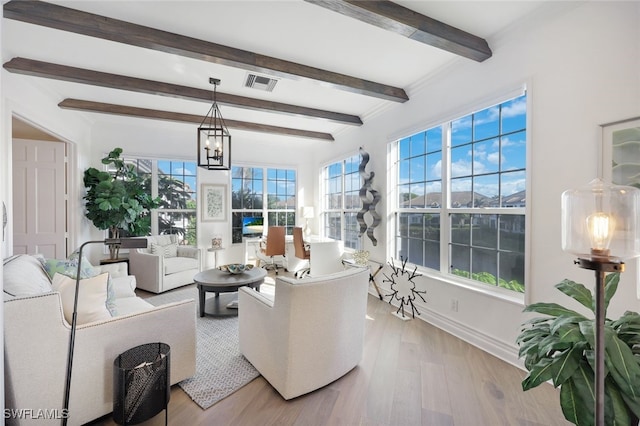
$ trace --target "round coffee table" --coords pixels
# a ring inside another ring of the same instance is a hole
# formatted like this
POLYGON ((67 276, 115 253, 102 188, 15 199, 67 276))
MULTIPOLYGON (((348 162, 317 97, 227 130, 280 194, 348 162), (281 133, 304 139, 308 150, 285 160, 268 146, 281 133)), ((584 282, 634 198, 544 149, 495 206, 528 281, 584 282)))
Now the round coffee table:
POLYGON ((194 281, 197 285, 199 296, 199 308, 200 318, 206 314, 213 316, 232 316, 237 315, 237 295, 231 294, 220 295, 220 293, 236 293, 241 286, 248 286, 259 290, 260 286, 263 282, 267 274, 266 270, 255 267, 250 270, 244 272, 240 274, 233 274, 216 269, 210 269, 199 273, 194 276, 194 281), (215 292, 215 297, 205 300, 206 292, 215 292), (236 303, 235 307, 228 308, 227 305, 233 306, 233 302, 236 303))

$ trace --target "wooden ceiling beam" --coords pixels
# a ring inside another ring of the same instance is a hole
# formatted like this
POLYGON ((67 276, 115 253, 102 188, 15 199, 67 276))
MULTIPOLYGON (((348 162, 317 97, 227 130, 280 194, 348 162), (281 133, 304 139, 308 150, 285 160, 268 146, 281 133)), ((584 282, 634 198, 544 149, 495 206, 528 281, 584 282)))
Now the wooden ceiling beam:
MULTIPOLYGON (((5 63, 3 67, 11 72, 26 75, 130 91, 141 93, 212 103, 213 91, 166 83, 102 72, 16 57, 5 63)), ((217 92, 216 101, 220 104, 242 108, 316 119, 321 119, 343 124, 356 125, 362 125, 362 121, 358 116, 304 107, 217 92)))
MULTIPOLYGON (((58 104, 59 108, 74 110, 84 111, 158 120, 201 124, 205 116, 135 107, 75 99, 67 98, 58 104)), ((327 133, 303 130, 263 124, 224 119, 226 126, 233 129, 275 134, 297 137, 334 141, 333 135, 327 133)))
POLYGON ((304 0, 311 3, 376 26, 437 48, 480 62, 492 57, 492 52, 485 40, 474 35, 409 9, 387 0, 304 0))
POLYGON ((350 92, 396 102, 406 102, 409 98, 403 89, 275 58, 210 42, 106 17, 40 1, 24 0, 11 0, 3 5, 3 17, 47 27, 163 52, 267 74, 288 78, 319 82, 323 85, 350 92))

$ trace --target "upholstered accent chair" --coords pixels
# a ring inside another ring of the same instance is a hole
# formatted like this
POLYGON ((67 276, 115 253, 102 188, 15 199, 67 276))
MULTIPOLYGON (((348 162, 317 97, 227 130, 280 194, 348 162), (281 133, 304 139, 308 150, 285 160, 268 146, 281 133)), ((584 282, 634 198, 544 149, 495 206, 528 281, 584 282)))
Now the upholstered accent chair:
POLYGON ((146 249, 135 249, 129 252, 130 273, 136 277, 138 288, 154 293, 161 293, 175 288, 193 283, 193 276, 201 271, 202 250, 193 246, 178 245, 177 235, 159 235, 147 237, 148 245, 146 249))
POLYGON ((363 351, 368 292, 369 272, 367 268, 351 268, 339 273, 301 280, 280 276, 276 277, 275 294, 273 298, 246 287, 239 288, 239 341, 240 351, 272 386, 287 400, 316 390, 338 379, 357 366, 362 357, 363 351))

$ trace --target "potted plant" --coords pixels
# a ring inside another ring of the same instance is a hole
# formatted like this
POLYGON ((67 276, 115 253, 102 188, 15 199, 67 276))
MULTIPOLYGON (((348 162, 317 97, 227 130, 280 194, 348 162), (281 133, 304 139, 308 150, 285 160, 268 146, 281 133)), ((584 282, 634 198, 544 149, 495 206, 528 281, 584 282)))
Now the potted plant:
MULTIPOLYGON (((595 337, 594 320, 556 303, 536 303, 526 307, 524 312, 534 312, 545 315, 525 322, 517 339, 520 357, 524 357, 524 366, 529 372, 522 383, 523 391, 529 390, 550 379, 555 387, 560 387, 560 403, 565 419, 577 425, 593 425, 595 408, 594 383, 594 351, 595 337)), ((605 319, 605 421, 607 425, 637 425, 640 414, 640 314, 628 311, 617 320, 605 319)), ((595 302, 591 292, 584 285, 565 279, 554 287, 595 313, 595 302)), ((619 273, 608 274, 605 280, 605 311, 618 286, 619 273)))
MULTIPOLYGON (((146 187, 144 178, 137 173, 133 165, 127 164, 120 156, 122 152, 122 148, 116 148, 101 160, 102 164, 110 166, 108 171, 102 171, 92 167, 85 170, 83 182, 88 191, 84 197, 86 210, 85 216, 100 230, 109 230, 109 238, 119 238, 121 230, 127 231, 129 235, 137 236, 149 234, 150 228, 149 209, 158 208, 160 199, 152 198, 146 187)), ((118 258, 118 246, 109 246, 111 260, 118 258)))

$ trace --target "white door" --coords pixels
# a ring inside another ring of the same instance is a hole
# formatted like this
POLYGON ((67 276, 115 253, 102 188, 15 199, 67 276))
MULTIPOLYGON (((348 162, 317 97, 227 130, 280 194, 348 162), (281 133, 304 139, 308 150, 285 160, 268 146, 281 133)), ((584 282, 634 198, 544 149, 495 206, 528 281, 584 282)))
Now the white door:
POLYGON ((66 248, 66 210, 65 157, 66 145, 62 142, 13 139, 13 254, 42 254, 48 258, 63 259, 67 257, 66 248))

